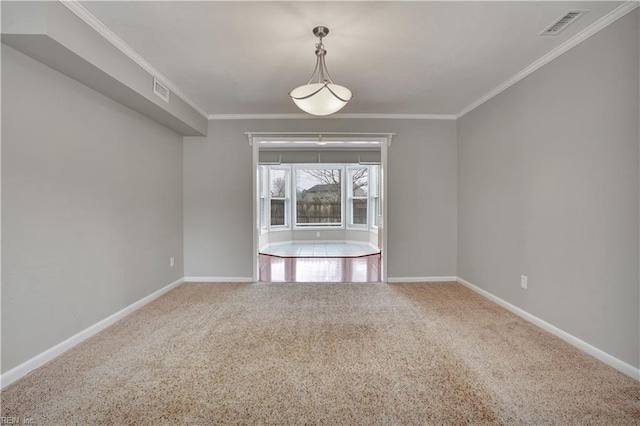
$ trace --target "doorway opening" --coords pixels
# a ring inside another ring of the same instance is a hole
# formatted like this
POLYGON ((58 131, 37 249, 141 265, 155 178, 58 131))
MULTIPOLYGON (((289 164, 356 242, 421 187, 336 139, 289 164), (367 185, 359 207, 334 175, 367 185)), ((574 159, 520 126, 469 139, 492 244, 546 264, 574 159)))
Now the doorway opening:
POLYGON ((385 279, 385 262, 386 230, 383 225, 386 211, 386 147, 391 135, 385 134, 386 138, 344 136, 328 138, 320 135, 289 137, 252 134, 254 165, 254 257, 254 279, 261 281, 298 282, 379 282, 385 279))

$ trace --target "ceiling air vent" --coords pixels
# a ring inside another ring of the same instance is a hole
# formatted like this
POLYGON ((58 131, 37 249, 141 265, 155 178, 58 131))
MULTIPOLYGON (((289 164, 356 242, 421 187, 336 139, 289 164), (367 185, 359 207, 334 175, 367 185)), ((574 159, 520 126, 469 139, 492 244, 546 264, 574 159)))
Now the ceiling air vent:
POLYGON ((571 10, 566 13, 556 20, 538 35, 557 35, 568 26, 574 22, 589 10, 571 10))
POLYGON ((169 93, 170 93, 169 89, 157 80, 154 77, 153 88, 153 93, 160 97, 162 99, 167 102, 169 102, 169 93))

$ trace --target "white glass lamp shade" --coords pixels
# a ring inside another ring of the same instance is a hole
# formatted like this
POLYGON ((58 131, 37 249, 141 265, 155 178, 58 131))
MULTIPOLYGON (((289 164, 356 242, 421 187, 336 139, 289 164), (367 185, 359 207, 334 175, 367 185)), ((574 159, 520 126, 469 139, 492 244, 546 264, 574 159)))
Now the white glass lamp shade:
POLYGON ((306 85, 300 86, 291 91, 290 96, 297 106, 302 110, 310 114, 318 116, 323 116, 332 114, 343 108, 352 97, 351 91, 345 87, 330 83, 325 84, 321 83, 312 83, 306 85), (318 92, 311 96, 314 92, 318 92))

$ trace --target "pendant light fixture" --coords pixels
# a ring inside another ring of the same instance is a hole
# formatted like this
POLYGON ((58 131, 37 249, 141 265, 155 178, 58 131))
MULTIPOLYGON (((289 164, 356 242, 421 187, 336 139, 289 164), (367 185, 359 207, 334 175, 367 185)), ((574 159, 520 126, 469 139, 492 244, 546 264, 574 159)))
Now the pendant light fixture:
POLYGON ((327 36, 329 32, 329 28, 322 26, 318 26, 313 29, 313 34, 319 38, 319 43, 315 44, 316 49, 315 53, 317 58, 314 71, 308 83, 292 90, 289 95, 297 106, 304 111, 312 115, 323 116, 332 114, 343 108, 352 99, 352 92, 347 88, 333 83, 329 74, 326 68, 325 59, 326 51, 322 42, 323 38, 327 36))

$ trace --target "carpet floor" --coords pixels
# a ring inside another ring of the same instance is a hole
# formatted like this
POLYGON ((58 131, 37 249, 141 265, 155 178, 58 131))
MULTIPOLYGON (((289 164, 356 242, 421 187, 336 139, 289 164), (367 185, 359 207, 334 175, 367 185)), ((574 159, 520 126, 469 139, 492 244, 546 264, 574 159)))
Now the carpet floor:
POLYGON ((183 284, 1 391, 2 416, 30 417, 34 424, 248 424, 490 424, 563 425, 592 424, 613 425, 640 424, 640 383, 624 375, 456 283, 402 284, 183 284))

